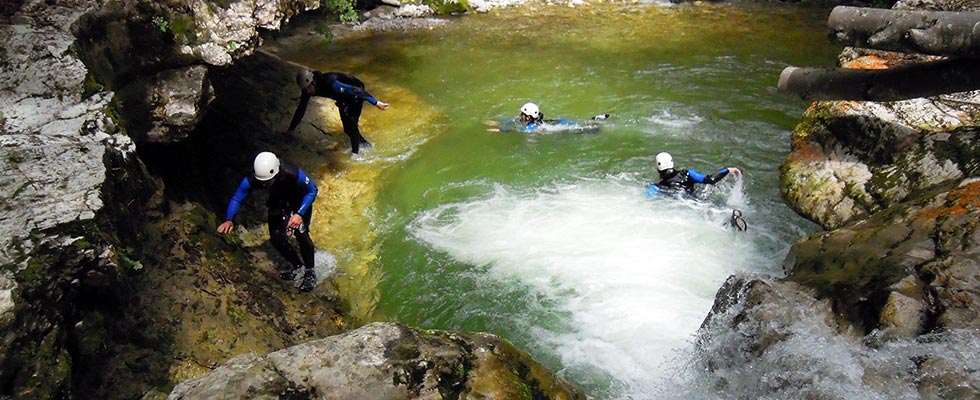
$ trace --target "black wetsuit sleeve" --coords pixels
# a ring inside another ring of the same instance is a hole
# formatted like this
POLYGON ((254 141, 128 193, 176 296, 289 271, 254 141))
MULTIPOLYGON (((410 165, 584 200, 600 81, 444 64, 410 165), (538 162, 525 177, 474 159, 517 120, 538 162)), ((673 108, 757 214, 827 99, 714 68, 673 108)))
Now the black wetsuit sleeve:
POLYGON ((288 129, 288 131, 293 131, 302 119, 306 111, 311 96, 305 93, 302 93, 300 101, 295 111, 288 129))
POLYGON ((349 74, 343 73, 335 73, 336 79, 339 82, 354 87, 356 91, 355 94, 358 101, 368 99, 375 100, 373 101, 368 101, 375 105, 377 101, 374 96, 367 91, 364 83, 357 78, 349 74))
POLYGON ((716 183, 725 177, 729 174, 729 169, 725 168, 714 174, 705 176, 703 183, 712 184, 716 183))

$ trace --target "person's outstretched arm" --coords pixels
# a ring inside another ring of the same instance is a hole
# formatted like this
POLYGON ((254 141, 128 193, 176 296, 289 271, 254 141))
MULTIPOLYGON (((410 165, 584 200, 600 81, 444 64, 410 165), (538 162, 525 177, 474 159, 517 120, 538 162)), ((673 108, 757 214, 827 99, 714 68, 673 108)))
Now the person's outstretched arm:
MULTIPOLYGON (((335 84, 338 83, 345 85, 351 88, 352 92, 358 94, 362 99, 383 110, 387 109, 389 105, 382 101, 378 100, 366 90, 366 85, 360 80, 352 75, 344 73, 336 73, 336 77, 335 84)), ((335 86, 334 91, 338 90, 335 86)))
POLYGON ((289 126, 286 133, 292 132, 301 121, 305 113, 309 103, 311 96, 303 92, 301 95, 300 101, 295 111, 289 126))
POLYGON ((242 202, 249 194, 251 187, 247 177, 243 179, 235 193, 229 202, 226 212, 226 219, 217 229, 218 233, 223 234, 227 234, 232 230, 233 226, 232 220, 239 210, 242 202))
POLYGON ((721 169, 718 173, 710 175, 705 175, 692 170, 688 170, 689 175, 694 181, 699 183, 714 184, 725 178, 730 173, 737 177, 741 176, 741 172, 738 168, 731 167, 721 169))

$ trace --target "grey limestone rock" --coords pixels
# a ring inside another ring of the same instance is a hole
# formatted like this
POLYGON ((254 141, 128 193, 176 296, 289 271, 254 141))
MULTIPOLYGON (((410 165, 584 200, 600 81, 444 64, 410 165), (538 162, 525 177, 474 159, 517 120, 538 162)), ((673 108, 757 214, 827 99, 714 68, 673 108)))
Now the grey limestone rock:
POLYGON ((399 324, 387 323, 373 323, 347 333, 301 344, 262 356, 249 354, 237 357, 205 376, 180 383, 170 394, 169 400, 266 398, 300 394, 321 399, 429 399, 458 398, 462 392, 474 398, 516 398, 528 394, 537 399, 584 399, 581 394, 508 343, 492 335, 453 333, 437 331, 418 331, 399 324))
POLYGON ((103 113, 112 93, 83 93, 87 70, 70 49, 74 39, 66 27, 83 11, 99 3, 66 2, 54 7, 26 3, 17 24, 0 26, 0 41, 7 56, 0 65, 0 84, 11 89, 0 91, 0 114, 3 118, 0 128, 0 165, 6 173, 0 176, 0 204, 5 216, 0 222, 0 263, 5 264, 30 249, 22 248, 15 251, 11 245, 24 239, 34 230, 42 231, 67 222, 92 219, 104 205, 100 189, 106 178, 106 158, 111 152, 123 157, 131 156, 135 148, 127 136, 119 134, 114 122, 103 113))

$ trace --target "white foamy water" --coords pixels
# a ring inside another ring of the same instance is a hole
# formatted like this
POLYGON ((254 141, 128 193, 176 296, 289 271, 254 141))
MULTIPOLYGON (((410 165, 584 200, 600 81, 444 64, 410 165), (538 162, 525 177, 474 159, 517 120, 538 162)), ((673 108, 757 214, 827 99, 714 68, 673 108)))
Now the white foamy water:
MULTIPOLYGON (((410 228, 415 238, 463 263, 486 267, 487 278, 502 282, 520 281, 561 310, 567 329, 534 327, 535 348, 547 348, 559 357, 566 371, 602 371, 615 379, 613 397, 652 395, 656 390, 665 361, 675 356, 675 352, 690 347, 691 340, 710 308, 719 285, 734 271, 753 271, 757 265, 770 262, 752 244, 752 231, 737 234, 724 226, 732 212, 728 205, 669 198, 646 198, 636 184, 611 181, 586 181, 527 193, 500 187, 484 198, 442 206, 419 214, 410 228)), ((742 203, 737 206, 744 207, 747 200, 742 194, 728 197, 742 203)), ((731 190, 731 186, 720 185, 719 190, 731 190)))
MULTIPOLYGON (((336 273, 337 265, 337 258, 327 250, 317 249, 314 255, 314 272, 317 286, 325 280, 330 278, 336 273)), ((296 268, 294 271, 293 287, 299 288, 302 282, 305 272, 303 268, 296 268)))

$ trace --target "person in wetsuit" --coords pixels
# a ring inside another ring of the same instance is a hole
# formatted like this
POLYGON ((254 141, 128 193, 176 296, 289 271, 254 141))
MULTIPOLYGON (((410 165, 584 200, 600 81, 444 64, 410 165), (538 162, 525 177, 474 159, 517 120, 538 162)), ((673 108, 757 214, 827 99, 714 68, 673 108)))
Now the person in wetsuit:
POLYGON ((377 99, 365 90, 365 84, 353 76, 345 73, 312 71, 304 68, 299 71, 296 76, 296 81, 302 92, 300 100, 286 133, 291 134, 302 119, 312 96, 317 96, 330 98, 336 101, 345 134, 350 138, 352 153, 357 155, 361 145, 371 145, 361 134, 358 127, 358 123, 362 110, 364 100, 383 110, 387 109, 389 105, 377 99))
POLYGON ((484 121, 484 125, 488 126, 487 132, 508 132, 512 131, 523 132, 531 132, 537 129, 544 121, 544 117, 535 103, 529 102, 523 105, 520 109, 520 114, 517 120, 510 119, 503 121, 492 120, 484 121))
POLYGON ((534 103, 529 102, 524 104, 521 108, 520 116, 520 120, 524 125, 521 130, 526 131, 531 131, 537 129, 539 125, 544 122, 544 115, 540 111, 538 106, 534 103))
POLYGON ((692 194, 695 190, 695 184, 714 184, 721 180, 730 173, 736 177, 741 177, 741 172, 738 168, 732 167, 724 168, 715 174, 707 175, 688 169, 674 169, 674 165, 671 154, 662 152, 656 155, 657 168, 661 181, 650 185, 647 191, 647 195, 650 196, 663 192, 679 192, 688 194, 692 194))
POLYGON ((305 272, 300 288, 303 291, 311 291, 315 285, 314 262, 315 248, 309 232, 313 203, 318 193, 317 187, 302 169, 279 160, 277 156, 270 152, 261 152, 255 158, 253 164, 254 173, 243 178, 237 190, 230 200, 226 212, 226 219, 216 230, 221 234, 228 234, 233 228, 233 219, 238 212, 242 203, 254 187, 269 190, 268 202, 268 229, 271 243, 290 265, 289 269, 280 269, 280 277, 286 280, 293 280, 295 270, 302 266, 305 272), (301 256, 297 256, 288 238, 287 233, 292 233, 297 241, 301 256))

